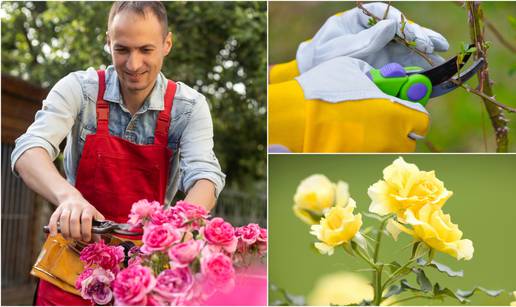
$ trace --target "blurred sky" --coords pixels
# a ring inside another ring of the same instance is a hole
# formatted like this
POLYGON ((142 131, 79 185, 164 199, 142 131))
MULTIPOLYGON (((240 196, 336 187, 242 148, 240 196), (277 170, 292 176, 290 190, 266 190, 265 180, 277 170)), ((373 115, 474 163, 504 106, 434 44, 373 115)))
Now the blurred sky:
MULTIPOLYGON (((439 152, 491 152, 495 150, 494 137, 490 122, 479 97, 468 93, 462 89, 458 89, 442 97, 432 99, 427 107, 431 115, 431 125, 427 139, 439 152)), ((355 7, 355 2, 278 2, 274 1, 269 3, 269 63, 273 64, 293 60, 299 43, 312 37, 323 24, 327 18, 335 14, 355 7)), ((392 5, 404 12, 408 18, 424 26, 440 32, 449 40, 450 50, 440 55, 446 58, 454 56, 460 49, 461 42, 469 42, 469 31, 465 9, 461 7, 455 2, 407 2, 392 2, 392 5)), ((516 55, 500 44, 491 32, 487 31, 486 38, 493 43, 488 53, 489 68, 491 79, 495 81, 494 90, 497 100, 511 106, 516 107, 516 55), (511 76, 510 71, 512 66, 515 71, 511 76)), ((516 47, 516 27, 511 27, 510 16, 516 19, 516 2, 484 2, 485 17, 516 47)), ((516 137, 513 132, 516 128, 516 113, 507 116, 510 120, 510 151, 516 151, 516 137)), ((419 141, 417 151, 431 151, 424 141, 419 141)), ((473 87, 477 86, 476 78, 468 83, 473 87)))
MULTIPOLYGON (((516 290, 516 245, 514 241, 516 234, 516 208, 514 191, 516 186, 516 155, 499 155, 413 154, 403 156, 405 161, 416 164, 422 170, 435 170, 437 176, 454 195, 449 199, 443 208, 464 233, 463 238, 472 240, 475 248, 473 259, 469 261, 458 261, 449 255, 437 253, 436 260, 456 270, 464 269, 464 278, 452 278, 431 269, 426 270, 430 279, 452 289, 471 289, 478 285, 490 289, 504 289, 511 292, 516 290)), ((371 201, 367 195, 368 187, 382 178, 382 170, 400 155, 269 155, 269 281, 293 294, 308 295, 318 277, 333 271, 362 269, 367 266, 364 262, 348 255, 341 249, 337 249, 333 256, 322 256, 310 248, 316 238, 309 234, 309 226, 297 219, 292 212, 293 196, 301 180, 315 173, 325 174, 332 182, 342 180, 349 183, 351 196, 358 203, 354 213, 367 211, 371 201)), ((401 249, 411 242, 409 235, 401 234, 398 243, 386 236, 380 255, 380 261, 390 262, 394 260, 405 263, 411 251, 401 249)), ((494 299, 478 292, 472 299, 472 305, 508 305, 511 299, 506 292, 494 299)), ((455 301, 447 298, 444 302, 423 300, 406 302, 412 305, 460 305, 455 301)), ((364 227, 376 223, 363 215, 364 227)), ((366 278, 370 278, 370 272, 362 272, 366 278)), ((270 302, 276 298, 271 294, 270 302)), ((416 284, 415 280, 409 279, 412 284, 416 284)))

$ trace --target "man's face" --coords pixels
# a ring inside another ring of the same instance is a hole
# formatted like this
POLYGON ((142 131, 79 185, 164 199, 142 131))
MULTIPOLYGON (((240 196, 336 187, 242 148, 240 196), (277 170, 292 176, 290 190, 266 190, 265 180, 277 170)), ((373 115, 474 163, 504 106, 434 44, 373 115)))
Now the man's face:
POLYGON ((118 13, 113 19, 108 34, 108 42, 112 57, 113 64, 117 72, 122 90, 135 93, 151 89, 161 69, 164 57, 168 54, 172 46, 171 32, 164 40, 163 36, 162 27, 157 18, 152 12, 147 11, 144 17, 128 10, 118 13))

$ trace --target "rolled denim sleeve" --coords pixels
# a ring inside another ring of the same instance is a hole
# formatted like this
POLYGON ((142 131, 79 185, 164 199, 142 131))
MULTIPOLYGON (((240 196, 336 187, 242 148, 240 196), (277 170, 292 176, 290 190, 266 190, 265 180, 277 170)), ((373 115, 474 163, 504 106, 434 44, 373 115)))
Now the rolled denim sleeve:
POLYGON ((183 175, 179 187, 182 191, 188 191, 199 179, 207 179, 214 183, 217 197, 223 189, 225 182, 225 176, 222 172, 218 161, 213 150, 213 125, 208 104, 204 96, 200 95, 195 102, 191 113, 191 117, 182 134, 180 145, 180 167, 183 175))
POLYGON ((11 167, 14 173, 18 175, 15 171, 14 167, 17 161, 23 153, 29 149, 36 147, 42 147, 47 151, 52 160, 56 159, 60 152, 59 145, 70 131, 80 110, 81 104, 82 91, 80 83, 76 76, 72 73, 60 80, 51 90, 45 100, 43 100, 42 107, 35 115, 35 120, 29 127, 25 133, 15 140, 15 147, 11 156, 11 167))

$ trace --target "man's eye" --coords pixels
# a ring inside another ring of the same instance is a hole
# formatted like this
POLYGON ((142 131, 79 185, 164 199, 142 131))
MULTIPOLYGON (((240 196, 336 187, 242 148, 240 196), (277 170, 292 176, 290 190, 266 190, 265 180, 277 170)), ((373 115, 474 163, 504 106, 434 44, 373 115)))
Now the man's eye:
POLYGON ((115 51, 119 53, 123 53, 128 51, 127 50, 122 48, 115 48, 115 51))
POLYGON ((153 49, 143 49, 144 54, 145 53, 149 53, 153 51, 153 49))

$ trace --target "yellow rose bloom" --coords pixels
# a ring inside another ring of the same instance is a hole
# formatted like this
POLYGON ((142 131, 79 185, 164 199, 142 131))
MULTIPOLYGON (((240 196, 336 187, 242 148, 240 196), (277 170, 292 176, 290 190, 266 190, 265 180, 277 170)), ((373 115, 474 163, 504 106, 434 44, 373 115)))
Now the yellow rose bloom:
POLYGON ((397 226, 400 230, 409 234, 418 240, 422 241, 435 250, 451 255, 459 260, 463 259, 468 260, 472 258, 474 251, 473 242, 468 239, 461 239, 463 234, 459 229, 457 224, 453 224, 449 214, 444 214, 442 210, 436 208, 429 204, 422 207, 416 215, 412 211, 408 210, 406 216, 406 224, 411 226, 412 230, 399 223, 395 222, 391 224, 397 226))
POLYGON ((441 208, 449 197, 451 197, 453 193, 445 188, 443 182, 436 178, 434 171, 420 171, 416 164, 406 163, 401 156, 383 170, 383 178, 368 188, 368 194, 372 201, 368 211, 381 215, 386 215, 392 213, 396 213, 400 219, 404 219, 406 210, 409 209, 416 213, 423 206, 429 204, 436 208, 441 208))
MULTIPOLYGON (((510 306, 516 306, 516 301, 514 301, 510 303, 510 306)), ((514 298, 516 299, 516 291, 512 291, 514 292, 512 293, 514 298)))
MULTIPOLYGON (((345 305, 358 304, 365 300, 372 301, 374 297, 374 290, 369 281, 361 275, 349 272, 342 271, 325 275, 319 278, 310 294, 308 295, 307 300, 308 305, 313 306, 345 305)), ((381 305, 388 305, 393 302, 396 296, 392 296, 382 302, 381 305)))
POLYGON ((318 279, 314 288, 307 298, 308 305, 315 306, 343 305, 358 304, 365 300, 373 301, 374 293, 373 287, 369 283, 367 279, 360 275, 347 272, 338 272, 336 273, 326 275, 318 279))
POLYGON ((348 205, 345 207, 336 206, 329 209, 321 219, 319 225, 311 225, 311 234, 315 235, 320 242, 315 243, 315 247, 319 250, 321 254, 325 254, 332 255, 334 251, 334 247, 349 242, 358 232, 362 224, 361 214, 354 215, 353 211, 355 207, 355 202, 350 198, 348 205))
POLYGON ((315 174, 303 180, 298 187, 294 197, 294 203, 293 210, 297 217, 308 224, 316 224, 320 222, 318 217, 323 215, 324 211, 335 205, 346 206, 349 200, 349 192, 347 183, 340 181, 336 184, 332 182, 324 175, 315 174))

